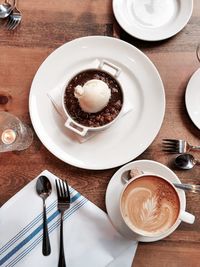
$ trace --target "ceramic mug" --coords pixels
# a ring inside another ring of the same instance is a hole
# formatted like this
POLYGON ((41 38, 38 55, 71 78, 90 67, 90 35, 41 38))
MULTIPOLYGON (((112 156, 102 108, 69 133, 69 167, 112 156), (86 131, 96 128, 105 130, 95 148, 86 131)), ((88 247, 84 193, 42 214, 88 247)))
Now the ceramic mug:
MULTIPOLYGON (((123 100, 122 107, 118 115, 110 122, 102 126, 96 127, 89 127, 82 125, 74 120, 70 115, 65 105, 65 93, 67 85, 71 82, 68 83, 68 84, 63 87, 62 96, 62 106, 67 118, 67 119, 64 125, 67 128, 79 135, 81 136, 85 136, 86 135, 88 131, 100 131, 104 130, 109 127, 118 120, 123 111, 124 107, 124 102, 123 100)), ((108 61, 103 59, 104 60, 101 60, 99 65, 97 69, 96 68, 97 72, 99 70, 106 73, 115 79, 118 83, 120 87, 122 93, 123 99, 124 101, 124 95, 123 89, 121 85, 118 80, 118 78, 121 72, 121 70, 119 67, 108 61), (109 68, 112 71, 108 71, 108 66, 109 68), (105 67, 107 67, 106 69, 105 71, 105 67), (111 73, 114 72, 114 74, 111 73)), ((73 77, 77 76, 80 72, 73 76, 73 77)), ((87 69, 90 70, 94 70, 92 69, 87 69)))
POLYGON ((120 198, 120 212, 123 220, 126 225, 132 232, 136 237, 143 237, 158 238, 172 233, 178 226, 181 221, 191 224, 193 224, 195 219, 194 215, 187 212, 183 209, 184 204, 175 187, 170 181, 163 177, 158 175, 150 174, 141 174, 127 181, 121 193, 120 198), (159 211, 159 208, 165 199, 169 200, 175 205, 167 206, 170 202, 166 202, 164 208, 165 213, 166 217, 160 217, 156 217, 159 211), (166 219, 165 224, 161 224, 162 218, 166 219), (158 187, 157 191, 153 190, 158 187), (132 203, 130 200, 132 196, 132 203))

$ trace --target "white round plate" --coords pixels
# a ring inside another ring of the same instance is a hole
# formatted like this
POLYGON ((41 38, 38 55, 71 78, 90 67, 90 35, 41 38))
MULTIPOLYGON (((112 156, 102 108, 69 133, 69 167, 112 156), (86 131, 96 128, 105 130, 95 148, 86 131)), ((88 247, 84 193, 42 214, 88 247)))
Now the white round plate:
POLYGON ((194 124, 196 125, 199 130, 200 128, 200 105, 199 101, 200 97, 200 92, 199 88, 200 80, 200 67, 192 76, 189 81, 186 89, 185 98, 186 107, 189 115, 194 124))
POLYGON ((140 0, 113 0, 113 10, 116 18, 121 27, 128 33, 133 36, 139 39, 149 41, 156 41, 165 39, 170 37, 182 30, 189 20, 192 14, 193 6, 193 0, 140 0))
POLYGON ((160 129, 163 120, 165 109, 165 96, 162 81, 157 70, 153 64, 143 53, 133 46, 125 42, 115 38, 99 36, 91 36, 77 39, 65 44, 53 52, 43 63, 35 75, 31 88, 29 99, 29 106, 30 114, 33 126, 38 136, 47 149, 57 157, 67 163, 81 168, 97 170, 110 168, 122 165, 140 155, 152 142, 160 129), (97 59, 105 59, 115 64, 122 70, 118 80, 124 88, 124 93, 131 103, 133 107, 131 111, 118 120, 113 126, 81 144, 69 137, 62 118, 58 114, 55 110, 50 100, 47 96, 48 92, 58 85, 65 75, 72 71, 76 72, 77 68, 84 67, 87 63, 97 59))
MULTIPOLYGON (((150 242, 157 241, 164 238, 169 235, 177 228, 181 221, 178 221, 176 225, 169 231, 164 235, 155 238, 149 237, 139 237, 133 234, 132 232, 124 222, 120 213, 119 205, 120 197, 123 187, 125 186, 121 179, 121 175, 122 175, 124 171, 136 168, 146 173, 151 174, 156 174, 162 176, 166 178, 170 181, 174 183, 181 183, 179 179, 174 172, 172 172, 169 168, 162 164, 155 161, 147 160, 140 160, 131 162, 118 170, 112 177, 108 185, 106 192, 106 207, 108 215, 113 225, 117 230, 119 232, 124 236, 130 239, 133 239, 144 242, 150 242)), ((185 210, 186 205, 186 201, 185 192, 180 189, 176 189, 181 199, 181 210, 185 210)))

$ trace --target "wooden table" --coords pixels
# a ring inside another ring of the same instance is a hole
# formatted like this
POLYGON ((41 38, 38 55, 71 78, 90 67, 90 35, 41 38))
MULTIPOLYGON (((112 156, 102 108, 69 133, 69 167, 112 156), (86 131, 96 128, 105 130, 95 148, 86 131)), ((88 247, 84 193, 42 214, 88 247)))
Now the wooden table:
MULTIPOLYGON (((184 29, 174 37, 160 42, 144 42, 131 37, 118 27, 113 15, 111 0, 75 0, 25 1, 19 0, 19 8, 23 13, 23 20, 21 26, 14 32, 7 32, 2 24, 0 27, 0 95, 9 95, 8 105, 0 105, 0 110, 6 110, 18 116, 24 121, 31 125, 28 108, 28 97, 32 80, 38 68, 45 58, 55 49, 66 42, 75 38, 90 35, 96 35, 117 36, 141 49, 153 62, 159 71, 165 87, 166 97, 166 114, 160 131, 153 143, 138 159, 149 159, 156 160, 170 167, 172 157, 163 153, 160 146, 162 138, 167 137, 186 139, 195 144, 199 144, 199 131, 190 120, 186 111, 184 100, 186 86, 191 75, 199 66, 195 53, 196 47, 200 39, 199 35, 200 19, 200 2, 195 0, 192 18, 184 29)), ((42 144, 34 134, 34 141, 31 147, 25 151, 4 153, 0 155, 1 170, 0 175, 0 206, 4 203, 26 184, 39 174, 42 170, 47 169, 64 179, 68 180, 70 184, 98 206, 105 211, 105 191, 110 178, 118 168, 99 171, 91 171, 77 168, 64 163, 52 155, 42 144)), ((172 267, 195 267, 200 266, 200 196, 188 192, 187 197, 187 210, 196 215, 195 224, 191 226, 184 223, 171 235, 163 240, 158 242, 139 245, 133 264, 136 267, 150 266, 155 267, 167 266, 172 267)), ((182 181, 187 182, 198 183, 200 178, 199 168, 195 167, 192 171, 174 171, 182 181)), ((200 158, 199 154, 193 154, 200 158)))

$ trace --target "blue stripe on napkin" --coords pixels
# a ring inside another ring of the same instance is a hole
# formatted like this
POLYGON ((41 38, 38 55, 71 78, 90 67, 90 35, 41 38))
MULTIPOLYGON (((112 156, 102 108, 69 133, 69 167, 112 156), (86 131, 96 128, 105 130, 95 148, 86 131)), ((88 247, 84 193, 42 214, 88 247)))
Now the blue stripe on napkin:
MULTIPOLYGON (((38 238, 23 251, 7 265, 5 266, 7 267, 11 267, 15 265, 28 254, 42 241, 42 233, 38 238)), ((77 204, 74 210, 72 210, 68 215, 67 213, 65 217, 64 216, 64 220, 71 216, 74 212, 83 206, 88 200, 84 198, 77 204)), ((58 221, 56 221, 49 229, 49 233, 53 232, 60 224, 60 220, 58 221)))
MULTIPOLYGON (((10 259, 13 255, 23 247, 35 237, 43 228, 43 224, 39 226, 30 234, 14 248, 0 260, 0 266, 10 259)), ((38 244, 39 244, 42 239, 42 232, 41 234, 33 243, 8 264, 7 266, 13 266, 26 255, 38 244)), ((83 198, 82 200, 75 205, 65 213, 64 220, 70 216, 78 209, 87 202, 87 199, 83 198)), ((48 223, 49 223, 60 214, 57 209, 48 219, 48 223)), ((58 226, 60 222, 58 221, 59 222, 54 222, 54 224, 49 227, 49 232, 51 232, 58 227, 58 226)), ((25 231, 25 232, 22 236, 27 232, 31 229, 27 226, 32 225, 31 228, 35 225, 35 223, 31 223, 36 220, 41 215, 38 215, 32 222, 23 229, 29 229, 25 231)), ((75 202, 79 197, 81 197, 80 193, 77 193, 76 195, 71 198, 71 203, 75 202)), ((12 240, 15 240, 15 238, 12 238, 7 244, 12 240)), ((18 240, 18 234, 16 235, 17 239, 16 240, 18 240)), ((14 241, 12 244, 16 242, 17 241, 14 241)), ((54 207, 53 203, 49 206, 53 205, 54 207)), ((4 245, 4 249, 5 247, 7 245, 4 245)), ((9 244, 8 248, 11 246, 9 244)))
MULTIPOLYGON (((16 235, 10 240, 1 248, 0 249, 0 255, 6 251, 8 249, 17 241, 24 235, 32 228, 41 220, 43 219, 43 212, 42 212, 34 219, 25 227, 16 235)), ((54 200, 47 209, 47 215, 50 212, 55 208, 57 204, 57 200, 54 200)), ((70 189, 70 194, 71 194, 75 191, 74 189, 70 189)))

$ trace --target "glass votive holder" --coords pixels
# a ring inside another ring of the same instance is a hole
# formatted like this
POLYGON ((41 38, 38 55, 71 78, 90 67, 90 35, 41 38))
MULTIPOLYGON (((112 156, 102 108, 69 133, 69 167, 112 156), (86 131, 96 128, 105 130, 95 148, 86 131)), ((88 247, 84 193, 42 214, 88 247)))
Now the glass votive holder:
POLYGON ((29 126, 21 122, 21 120, 12 114, 8 113, 9 112, 0 111, 0 152, 14 151, 18 151, 23 150, 29 147, 31 144, 33 140, 33 132, 29 126))

